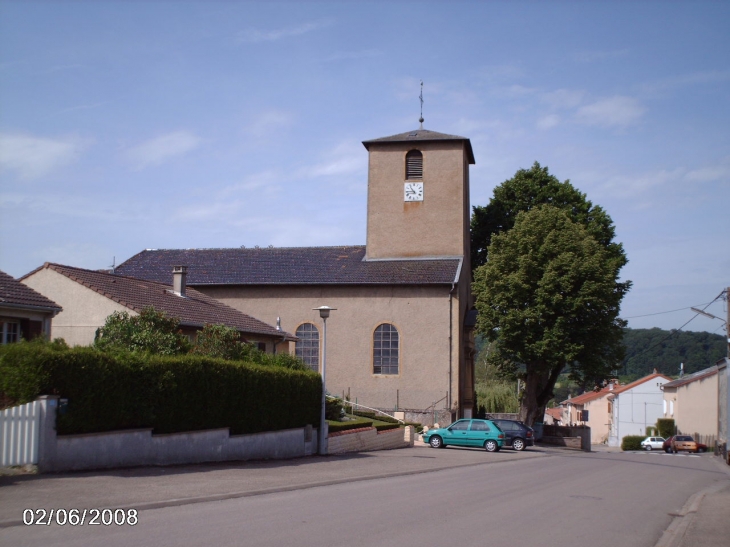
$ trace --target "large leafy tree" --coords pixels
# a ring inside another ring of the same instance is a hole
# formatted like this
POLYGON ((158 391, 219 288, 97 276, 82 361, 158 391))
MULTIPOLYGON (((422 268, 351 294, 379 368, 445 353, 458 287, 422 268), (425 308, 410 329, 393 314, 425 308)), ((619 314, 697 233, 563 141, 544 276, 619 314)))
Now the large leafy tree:
POLYGON ((493 236, 511 229, 514 225, 519 212, 528 211, 544 203, 567 211, 573 221, 583 224, 590 234, 616 256, 623 255, 623 250, 620 244, 613 242, 615 233, 611 218, 600 206, 595 206, 567 180, 562 182, 549 173, 548 169, 535 162, 531 168, 518 170, 514 176, 495 188, 493 196, 487 206, 474 206, 471 222, 471 257, 472 269, 487 263, 488 249, 493 236))
MULTIPOLYGON (((477 327, 480 333, 496 344, 489 360, 505 372, 521 376, 526 381, 520 407, 520 418, 528 424, 542 418, 545 406, 552 397, 555 384, 561 372, 569 365, 570 376, 581 385, 606 377, 622 358, 623 349, 621 342, 625 322, 618 318, 620 303, 631 282, 618 283, 619 271, 627 262, 620 245, 594 235, 599 230, 573 220, 574 212, 561 207, 535 204, 526 211, 513 210, 514 224, 507 230, 491 236, 487 262, 474 271, 473 290, 479 315, 477 327)), ((611 227, 611 220, 604 212, 606 226, 611 227)))

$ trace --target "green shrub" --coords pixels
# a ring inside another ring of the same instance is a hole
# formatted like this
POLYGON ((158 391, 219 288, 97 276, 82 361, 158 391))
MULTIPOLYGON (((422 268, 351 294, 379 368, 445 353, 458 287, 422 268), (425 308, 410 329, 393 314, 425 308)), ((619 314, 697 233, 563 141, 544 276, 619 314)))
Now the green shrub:
POLYGON ((344 413, 343 405, 341 400, 333 397, 327 396, 325 402, 325 418, 328 420, 338 421, 343 417, 344 413))
POLYGON ((156 434, 229 427, 232 434, 239 434, 278 430, 319 424, 321 397, 321 377, 313 372, 191 355, 165 357, 136 352, 102 352, 90 347, 64 348, 54 344, 34 342, 0 346, 0 393, 15 405, 34 400, 38 395, 51 394, 68 399, 67 413, 58 415, 57 427, 59 434, 69 434, 152 427, 156 434))
POLYGON ((623 437, 621 445, 621 449, 625 451, 638 450, 642 450, 641 443, 645 437, 636 435, 630 435, 623 437))
POLYGON ((675 433, 675 423, 674 419, 660 418, 657 422, 656 426, 660 436, 666 439, 674 435, 675 433))
POLYGON ((188 352, 190 347, 187 337, 182 334, 178 319, 169 317, 163 312, 157 311, 152 307, 147 307, 137 315, 131 315, 125 311, 118 311, 114 312, 106 318, 104 326, 98 329, 94 344, 98 349, 110 351, 122 351, 142 352, 160 355, 175 355, 188 352))

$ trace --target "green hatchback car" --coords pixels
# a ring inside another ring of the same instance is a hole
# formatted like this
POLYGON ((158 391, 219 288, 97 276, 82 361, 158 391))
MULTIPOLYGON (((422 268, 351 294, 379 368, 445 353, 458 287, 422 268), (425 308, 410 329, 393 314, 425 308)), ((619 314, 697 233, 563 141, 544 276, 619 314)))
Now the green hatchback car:
POLYGON ((434 448, 441 448, 451 445, 455 446, 482 447, 489 452, 498 452, 504 443, 505 435, 501 429, 492 421, 483 419, 461 419, 445 428, 432 429, 423 434, 422 440, 434 448))

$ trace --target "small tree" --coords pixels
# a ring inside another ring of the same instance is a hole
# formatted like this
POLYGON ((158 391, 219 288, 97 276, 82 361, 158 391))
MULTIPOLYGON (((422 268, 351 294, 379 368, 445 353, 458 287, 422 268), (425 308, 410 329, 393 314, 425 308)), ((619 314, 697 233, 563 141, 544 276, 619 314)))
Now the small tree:
POLYGON ((99 349, 105 351, 125 350, 132 352, 142 352, 160 355, 174 355, 186 353, 190 346, 186 336, 181 333, 179 326, 179 320, 169 317, 165 313, 156 311, 153 307, 147 307, 137 315, 131 315, 127 312, 115 312, 108 316, 103 327, 97 331, 94 344, 99 349))

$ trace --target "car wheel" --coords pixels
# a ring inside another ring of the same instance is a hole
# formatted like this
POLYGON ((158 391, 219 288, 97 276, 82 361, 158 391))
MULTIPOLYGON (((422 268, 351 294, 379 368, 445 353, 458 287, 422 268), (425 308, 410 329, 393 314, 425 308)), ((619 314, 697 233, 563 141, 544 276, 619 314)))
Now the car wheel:
POLYGON ((697 452, 703 453, 707 450, 703 448, 701 448, 697 450, 699 451, 697 452))
POLYGON ((441 437, 437 435, 435 435, 430 438, 429 443, 431 447, 436 448, 443 448, 443 442, 441 437))
POLYGON ((645 448, 646 451, 650 451, 652 450, 652 446, 650 445, 646 445, 645 448))
POLYGON ((499 446, 497 442, 493 440, 487 440, 484 445, 485 450, 489 452, 496 452, 499 450, 499 446))
POLYGON ((513 441, 512 446, 514 450, 519 451, 523 451, 525 448, 525 442, 520 438, 515 438, 513 441))
POLYGON ((670 452, 671 454, 671 448, 667 447, 665 450, 665 452, 669 454, 670 452))

